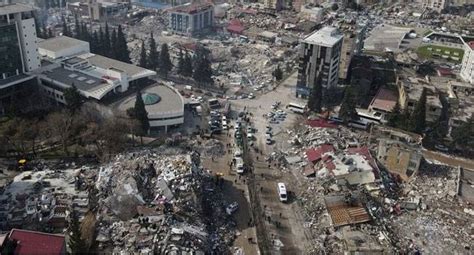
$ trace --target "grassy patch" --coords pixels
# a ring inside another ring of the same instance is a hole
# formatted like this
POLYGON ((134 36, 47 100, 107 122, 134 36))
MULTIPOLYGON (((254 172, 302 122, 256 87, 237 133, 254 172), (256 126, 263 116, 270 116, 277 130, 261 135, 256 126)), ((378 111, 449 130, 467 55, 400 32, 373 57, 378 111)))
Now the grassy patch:
POLYGON ((427 31, 423 33, 423 35, 424 37, 428 35, 433 32, 432 30, 428 29, 427 31))
POLYGON ((423 58, 427 58, 444 59, 451 62, 459 63, 463 60, 464 50, 456 48, 445 47, 436 45, 425 45, 420 47, 417 50, 418 55, 423 58), (457 58, 458 59, 453 59, 453 58, 457 58))

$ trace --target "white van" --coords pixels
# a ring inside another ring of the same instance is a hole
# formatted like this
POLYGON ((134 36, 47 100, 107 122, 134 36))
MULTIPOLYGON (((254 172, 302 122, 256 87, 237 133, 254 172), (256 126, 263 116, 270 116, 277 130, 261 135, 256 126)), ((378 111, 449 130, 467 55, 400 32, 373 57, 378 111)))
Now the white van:
POLYGON ((289 199, 288 198, 286 187, 284 183, 280 183, 276 184, 278 185, 278 192, 279 198, 281 202, 285 202, 289 199))
POLYGON ((244 163, 242 158, 240 157, 236 157, 235 160, 235 169, 238 174, 243 174, 244 172, 244 163))

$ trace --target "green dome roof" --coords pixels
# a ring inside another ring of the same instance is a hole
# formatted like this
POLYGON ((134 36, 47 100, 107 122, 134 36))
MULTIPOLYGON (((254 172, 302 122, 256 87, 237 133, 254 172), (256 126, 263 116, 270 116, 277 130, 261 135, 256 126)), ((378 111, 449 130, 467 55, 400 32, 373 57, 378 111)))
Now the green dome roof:
POLYGON ((161 97, 159 95, 152 93, 142 93, 142 98, 145 105, 152 105, 157 103, 161 101, 161 97))

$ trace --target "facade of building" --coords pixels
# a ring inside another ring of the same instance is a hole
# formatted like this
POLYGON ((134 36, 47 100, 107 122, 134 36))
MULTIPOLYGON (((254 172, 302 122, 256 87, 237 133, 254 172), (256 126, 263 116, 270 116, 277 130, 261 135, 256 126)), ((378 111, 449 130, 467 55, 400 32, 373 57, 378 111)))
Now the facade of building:
POLYGON ((299 7, 298 11, 300 11, 299 16, 304 19, 307 20, 314 22, 319 23, 321 22, 324 16, 324 9, 321 7, 313 7, 308 5, 304 5, 299 7))
POLYGON ((366 24, 359 24, 351 25, 347 24, 343 24, 339 27, 342 32, 343 30, 344 36, 341 51, 340 63, 339 70, 339 78, 345 80, 347 79, 349 69, 351 61, 354 55, 358 54, 363 50, 363 45, 366 29, 366 24))
POLYGON ((415 78, 410 78, 406 79, 399 76, 397 83, 399 95, 399 104, 402 110, 406 109, 410 112, 413 112, 415 108, 417 103, 420 99, 422 94, 423 89, 426 89, 427 98, 426 105, 426 121, 433 123, 437 122, 440 118, 443 110, 443 106, 439 97, 432 88, 429 84, 422 80, 415 78))
POLYGON ((314 86, 315 82, 319 79, 321 79, 323 89, 333 88, 337 85, 339 76, 339 65, 343 38, 343 34, 336 28, 332 27, 325 27, 307 36, 300 44, 299 55, 298 77, 296 95, 300 97, 307 97, 314 86))
POLYGON ((284 3, 283 0, 264 0, 264 4, 265 8, 269 9, 273 9, 278 11, 282 9, 284 7, 284 3))
POLYGON ((460 74, 462 79, 472 84, 474 84, 474 41, 470 41, 472 42, 465 43, 465 47, 463 60, 462 63, 461 72, 460 74))
POLYGON ((37 49, 37 44, 36 25, 33 16, 34 8, 30 6, 19 4, 9 4, 5 5, 0 5, 0 95, 0 115, 4 114, 6 110, 11 104, 13 97, 17 96, 29 88, 34 77, 28 74, 36 69, 40 66, 40 61, 37 49))
POLYGON ((169 30, 174 33, 179 34, 190 36, 207 32, 212 29, 214 22, 214 8, 212 4, 207 3, 205 4, 191 4, 180 6, 174 8, 169 11, 169 30))
POLYGON ((126 13, 130 7, 129 1, 118 1, 116 2, 112 1, 90 0, 85 1, 69 2, 67 4, 67 9, 75 15, 83 17, 88 17, 93 20, 103 20, 103 19, 114 15, 121 14, 121 13, 126 14, 126 13))
POLYGON ((448 1, 450 0, 423 0, 422 4, 423 8, 427 8, 440 12, 448 6, 448 1))
POLYGON ((377 155, 377 159, 385 169, 392 173, 397 175, 404 181, 410 180, 417 172, 420 166, 422 157, 421 142, 422 138, 420 135, 393 128, 384 126, 374 126, 371 130, 372 135, 371 136, 372 142, 378 142, 377 155))

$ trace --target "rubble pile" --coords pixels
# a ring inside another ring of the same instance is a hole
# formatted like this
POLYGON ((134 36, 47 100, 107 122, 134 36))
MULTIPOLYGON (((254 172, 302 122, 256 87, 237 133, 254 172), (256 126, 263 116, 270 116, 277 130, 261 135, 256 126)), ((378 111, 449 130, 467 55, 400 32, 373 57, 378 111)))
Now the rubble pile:
POLYGON ((190 146, 197 149, 199 151, 200 151, 203 157, 216 157, 223 156, 225 153, 225 149, 224 144, 220 141, 216 139, 211 139, 207 140, 203 140, 202 142, 192 141, 190 146))
MULTIPOLYGON (((298 196, 306 227, 312 231, 312 246, 309 252, 342 254, 346 251, 381 251, 406 254, 418 252, 433 254, 453 252, 462 253, 471 250, 472 230, 472 205, 462 201, 457 195, 459 172, 451 167, 427 162, 423 162, 413 178, 404 183, 395 175, 390 173, 380 164, 374 168, 375 181, 356 185, 350 185, 337 176, 316 176, 316 178, 301 178, 300 189, 298 196), (350 206, 349 202, 341 207, 334 208, 329 208, 325 200, 329 197, 359 194, 359 200, 363 205, 365 212, 370 215, 370 223, 342 223, 346 226, 341 226, 333 220, 343 217, 347 211, 342 213, 342 207, 350 206)), ((322 150, 315 150, 320 154, 315 158, 318 162, 314 164, 330 166, 324 162, 329 159, 327 155, 337 156, 342 152, 357 151, 367 143, 368 137, 342 127, 334 128, 306 127, 288 131, 289 138, 289 149, 272 153, 268 159, 269 162, 278 161, 284 171, 300 172, 305 173, 307 165, 312 165, 304 159, 304 150, 311 148, 324 148, 323 144, 329 144, 333 152, 326 153, 322 150)), ((306 158, 310 161, 310 155, 306 153, 306 158)))
MULTIPOLYGON (((234 223, 223 210, 225 204, 221 193, 215 189, 215 180, 205 171, 199 167, 200 155, 195 152, 190 155, 173 147, 169 150, 146 150, 117 155, 112 162, 101 167, 96 182, 99 202, 97 217, 99 221, 98 234, 96 239, 101 249, 116 253, 125 251, 132 253, 187 254, 206 254, 210 252, 226 252, 234 238, 234 223)), ((218 144, 215 140, 209 144, 209 153, 219 153, 218 144)))

